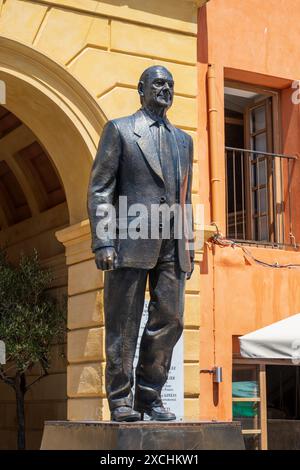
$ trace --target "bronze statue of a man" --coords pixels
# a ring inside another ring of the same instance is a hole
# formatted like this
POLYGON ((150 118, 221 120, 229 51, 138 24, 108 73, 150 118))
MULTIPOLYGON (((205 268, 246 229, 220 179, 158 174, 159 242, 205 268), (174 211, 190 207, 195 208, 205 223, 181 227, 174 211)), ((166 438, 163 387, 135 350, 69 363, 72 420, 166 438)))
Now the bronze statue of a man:
POLYGON ((185 279, 192 275, 194 254, 185 231, 179 236, 175 236, 175 218, 172 212, 168 220, 170 228, 168 236, 164 235, 164 223, 158 222, 158 236, 151 236, 150 226, 155 218, 151 222, 151 211, 153 207, 177 206, 182 209, 181 222, 186 223, 187 217, 185 207, 191 203, 193 149, 191 136, 171 125, 165 114, 173 103, 174 83, 171 73, 163 66, 153 66, 143 71, 138 87, 142 107, 133 115, 109 121, 104 128, 92 170, 88 194, 88 207, 92 237, 92 247, 98 269, 105 271, 104 294, 104 303, 106 338, 106 388, 112 421, 138 421, 146 413, 153 419, 163 421, 176 419, 175 415, 165 408, 161 399, 161 391, 167 379, 174 346, 182 334, 183 326, 184 295, 185 279), (120 197, 126 198, 127 207, 142 206, 149 215, 146 221, 148 236, 131 237, 128 226, 135 218, 128 212, 125 217, 120 215, 120 197), (133 363, 144 302, 147 278, 150 292, 149 316, 141 341, 138 364, 136 370, 134 403, 132 389, 134 384, 133 363), (116 230, 103 231, 99 229, 112 205, 116 214, 116 230))

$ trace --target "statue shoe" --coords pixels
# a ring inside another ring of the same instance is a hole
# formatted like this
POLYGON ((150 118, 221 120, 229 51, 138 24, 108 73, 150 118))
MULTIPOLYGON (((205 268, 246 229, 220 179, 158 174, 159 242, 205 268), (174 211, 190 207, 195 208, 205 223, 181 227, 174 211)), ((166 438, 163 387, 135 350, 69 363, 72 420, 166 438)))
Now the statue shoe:
POLYGON ((111 419, 112 421, 123 422, 123 421, 130 422, 137 421, 141 420, 141 416, 140 413, 132 409, 131 407, 127 406, 119 406, 111 411, 111 419))
POLYGON ((137 406, 136 408, 141 414, 141 418, 143 421, 144 417, 144 414, 146 414, 152 419, 150 420, 163 421, 169 421, 177 419, 175 414, 171 412, 166 410, 163 405, 162 405, 147 407, 142 408, 137 406))

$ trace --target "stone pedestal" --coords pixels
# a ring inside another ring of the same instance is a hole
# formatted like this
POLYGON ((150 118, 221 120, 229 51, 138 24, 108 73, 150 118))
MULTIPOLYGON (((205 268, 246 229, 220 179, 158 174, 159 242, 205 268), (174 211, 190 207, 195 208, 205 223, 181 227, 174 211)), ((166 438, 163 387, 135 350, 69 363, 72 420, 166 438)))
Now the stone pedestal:
MULTIPOLYGON (((68 269, 68 322, 67 357, 68 361, 67 376, 67 390, 68 404, 67 419, 71 421, 93 420, 102 421, 110 418, 105 389, 105 355, 103 293, 103 273, 96 268, 93 254, 90 249, 91 245, 90 227, 88 219, 57 232, 56 237, 65 246, 66 262, 68 269)), ((200 403, 199 399, 200 389, 199 363, 200 351, 200 269, 198 265, 195 270, 191 279, 186 284, 185 310, 184 349, 184 416, 188 419, 194 419, 200 416, 200 403)), ((213 233, 214 227, 204 226, 204 243, 213 233)), ((195 253, 196 264, 201 262, 203 253, 201 249, 195 253)), ((195 220, 195 225, 199 233, 201 225, 195 220)), ((210 414, 209 419, 215 416, 210 414)), ((195 203, 201 202, 195 199, 195 203)))
POLYGON ((160 422, 154 421, 144 422, 126 423, 87 421, 83 422, 53 421, 47 421, 45 425, 41 448, 43 450, 145 450, 244 450, 244 444, 240 424, 235 422, 160 422))

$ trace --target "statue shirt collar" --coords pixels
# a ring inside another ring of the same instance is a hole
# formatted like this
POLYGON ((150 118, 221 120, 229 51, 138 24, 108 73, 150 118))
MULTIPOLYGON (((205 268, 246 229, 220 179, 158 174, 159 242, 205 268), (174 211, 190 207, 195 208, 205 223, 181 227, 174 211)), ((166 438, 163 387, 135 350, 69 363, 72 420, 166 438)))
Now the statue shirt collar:
POLYGON ((148 123, 149 123, 149 127, 150 127, 157 123, 160 124, 164 124, 164 125, 170 132, 170 124, 169 120, 165 117, 166 118, 162 118, 156 115, 149 110, 145 108, 141 108, 141 110, 144 114, 148 123))

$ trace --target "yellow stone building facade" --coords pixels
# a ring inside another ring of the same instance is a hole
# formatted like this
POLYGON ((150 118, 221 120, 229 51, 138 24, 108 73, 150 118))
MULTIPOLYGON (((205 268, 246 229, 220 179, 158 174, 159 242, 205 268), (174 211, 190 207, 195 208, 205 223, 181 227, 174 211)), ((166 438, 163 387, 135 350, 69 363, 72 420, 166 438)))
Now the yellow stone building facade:
MULTIPOLYGON (((153 64, 163 64, 173 73, 176 87, 174 105, 169 114, 170 121, 193 136, 195 146, 193 192, 194 202, 199 202, 199 186, 197 136, 197 9, 204 1, 179 0, 16 0, 0 0, 0 79, 6 83, 6 102, 0 108, 0 164, 0 186, 6 186, 0 196, 0 245, 6 245, 11 259, 16 259, 21 251, 29 252, 36 246, 45 265, 51 267, 55 274, 53 289, 57 295, 68 295, 68 331, 66 348, 60 344, 55 347, 50 376, 35 385, 26 400, 28 448, 39 448, 44 419, 94 420, 109 419, 105 396, 104 371, 105 364, 102 296, 103 276, 96 268, 90 248, 90 236, 86 205, 86 196, 89 174, 103 126, 107 120, 133 113, 140 105, 136 87, 141 71, 153 64), (12 185, 18 189, 18 197, 8 191, 12 185)), ((200 277, 198 264, 191 280, 187 282, 184 340, 185 417, 195 419, 199 418, 200 277)), ((15 416, 13 396, 7 386, 0 382, 0 448, 13 448, 15 444, 15 416)), ((201 256, 198 252, 197 263, 201 256)))

